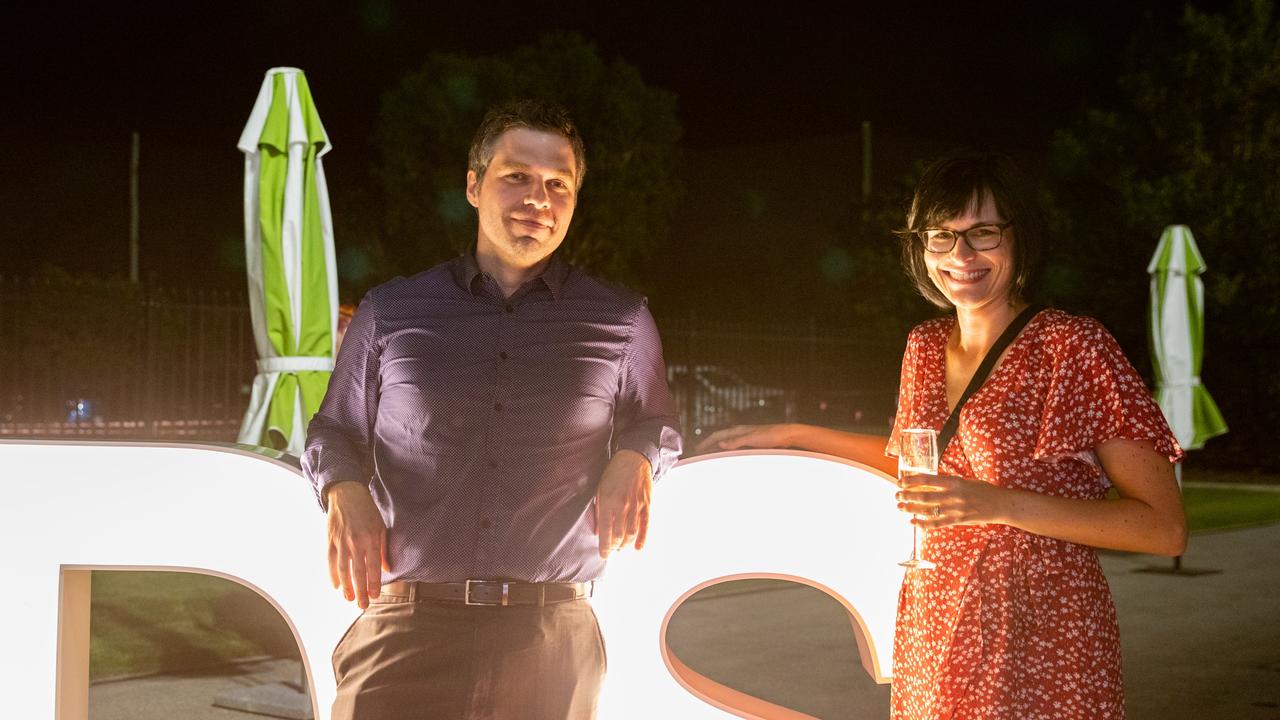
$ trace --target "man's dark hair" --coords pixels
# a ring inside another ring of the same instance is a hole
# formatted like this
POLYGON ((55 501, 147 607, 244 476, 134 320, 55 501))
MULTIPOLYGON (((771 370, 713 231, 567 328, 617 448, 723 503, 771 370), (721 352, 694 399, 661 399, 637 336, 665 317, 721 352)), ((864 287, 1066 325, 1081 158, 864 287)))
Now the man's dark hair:
POLYGON ((495 151, 497 140, 506 131, 515 128, 526 128, 560 135, 569 141, 575 157, 575 181, 578 188, 582 186, 586 168, 584 144, 577 127, 564 107, 551 102, 533 99, 527 99, 508 102, 491 108, 485 115, 473 139, 468 155, 468 170, 475 172, 477 180, 482 180, 495 151))
POLYGON ((906 220, 906 227, 898 231, 902 246, 902 262, 904 269, 922 296, 940 308, 949 309, 953 306, 930 280, 924 260, 925 247, 921 235, 923 229, 936 227, 972 208, 980 207, 988 196, 992 198, 998 211, 1013 230, 1012 244, 1013 278, 1010 290, 1012 299, 1024 299, 1038 273, 1040 260, 1047 241, 1047 227, 1032 187, 1008 157, 1002 154, 964 149, 958 149, 941 156, 926 167, 917 186, 906 220))

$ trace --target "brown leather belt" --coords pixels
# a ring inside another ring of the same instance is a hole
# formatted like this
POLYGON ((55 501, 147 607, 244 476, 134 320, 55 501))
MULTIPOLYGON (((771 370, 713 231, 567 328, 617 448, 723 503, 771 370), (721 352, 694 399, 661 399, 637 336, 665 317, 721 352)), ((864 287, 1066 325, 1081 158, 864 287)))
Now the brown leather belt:
POLYGON ((396 581, 382 585, 380 600, 384 602, 404 601, 413 602, 429 600, 463 603, 467 605, 501 606, 518 605, 535 605, 540 606, 577 600, 592 596, 594 588, 594 581, 586 583, 531 583, 512 581, 486 580, 469 580, 461 582, 429 583, 423 582, 396 581))

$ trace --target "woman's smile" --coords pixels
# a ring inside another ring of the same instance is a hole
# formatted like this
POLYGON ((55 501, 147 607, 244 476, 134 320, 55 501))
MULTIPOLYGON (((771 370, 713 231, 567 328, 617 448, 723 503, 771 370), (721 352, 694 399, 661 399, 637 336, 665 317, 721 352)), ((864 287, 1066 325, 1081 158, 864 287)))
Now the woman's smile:
POLYGON ((946 276, 951 282, 959 284, 970 284, 979 281, 988 275, 991 270, 984 268, 965 271, 940 269, 940 272, 946 276))

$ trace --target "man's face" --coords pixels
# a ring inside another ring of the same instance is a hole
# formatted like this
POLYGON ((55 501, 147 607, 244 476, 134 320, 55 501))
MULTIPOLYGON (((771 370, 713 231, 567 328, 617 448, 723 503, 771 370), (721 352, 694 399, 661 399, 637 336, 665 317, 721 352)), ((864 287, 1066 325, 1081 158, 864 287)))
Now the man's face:
POLYGON ((561 243, 568 229, 575 208, 577 191, 575 158, 569 140, 558 134, 523 128, 512 128, 498 138, 493 156, 481 181, 472 170, 468 172, 466 193, 469 201, 478 211, 479 227, 476 253, 492 257, 511 269, 527 269, 546 259, 561 243))

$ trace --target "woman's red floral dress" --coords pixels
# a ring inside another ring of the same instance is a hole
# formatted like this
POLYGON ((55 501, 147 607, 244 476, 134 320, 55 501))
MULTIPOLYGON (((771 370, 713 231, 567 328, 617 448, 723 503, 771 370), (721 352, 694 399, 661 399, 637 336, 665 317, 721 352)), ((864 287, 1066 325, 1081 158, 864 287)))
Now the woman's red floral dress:
MULTIPOLYGON (((908 572, 900 594, 895 638, 891 717, 904 720, 947 719, 1123 718, 1124 710, 1119 635, 1109 588, 1093 548, 1025 532, 1004 524, 948 527, 927 532, 923 549, 937 569, 908 572)), ((1097 321, 1047 309, 1031 320, 984 386, 967 401, 957 433, 940 460, 940 473, 1067 498, 1103 499, 1109 486, 1091 450, 1112 438, 1153 440, 1158 451, 1176 462, 1182 453, 1145 385, 1110 334, 1097 321)), ((898 412, 889 448, 896 455, 897 428, 941 428, 948 415, 945 387, 945 348, 956 321, 947 317, 923 323, 911 332, 903 361, 898 412)))

